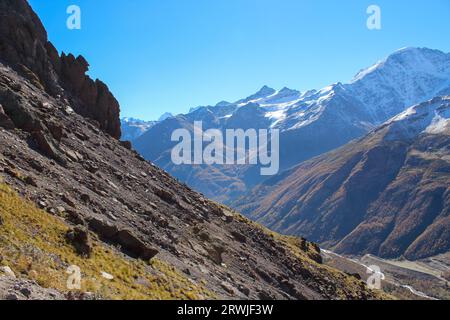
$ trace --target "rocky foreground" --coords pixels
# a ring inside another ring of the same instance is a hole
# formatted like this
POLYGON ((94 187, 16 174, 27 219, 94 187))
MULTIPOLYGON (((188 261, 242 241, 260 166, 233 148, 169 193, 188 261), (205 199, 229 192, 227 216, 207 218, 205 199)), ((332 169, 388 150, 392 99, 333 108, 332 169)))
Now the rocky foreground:
POLYGON ((25 0, 0 0, 0 266, 0 298, 13 299, 172 299, 382 299, 381 294, 368 290, 364 283, 353 277, 322 265, 319 247, 302 239, 282 237, 253 223, 227 208, 210 201, 143 159, 125 143, 117 140, 120 134, 119 105, 104 84, 85 75, 88 65, 84 58, 63 54, 59 56, 49 41, 42 25, 25 0), (80 288, 68 286, 73 265, 80 268, 80 288))

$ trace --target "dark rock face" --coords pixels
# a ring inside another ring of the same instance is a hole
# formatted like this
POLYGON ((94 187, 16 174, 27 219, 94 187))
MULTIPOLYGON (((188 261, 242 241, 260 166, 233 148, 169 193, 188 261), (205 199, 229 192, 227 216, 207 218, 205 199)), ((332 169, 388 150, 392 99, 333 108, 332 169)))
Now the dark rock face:
POLYGON ((109 133, 114 137, 118 139, 121 135, 120 126, 120 107, 118 102, 103 82, 97 79, 96 82, 84 74, 88 71, 89 64, 81 55, 76 58, 71 54, 67 55, 63 53, 60 60, 57 60, 56 68, 60 68, 60 75, 65 87, 69 89, 79 101, 77 111, 81 114, 92 118, 98 121, 102 129, 109 133))
POLYGON ((0 56, 2 61, 9 65, 32 83, 37 88, 44 89, 50 95, 71 101, 74 110, 82 115, 98 121, 101 129, 117 139, 121 137, 120 122, 120 105, 104 83, 99 80, 92 80, 86 73, 90 64, 81 56, 75 58, 72 54, 59 56, 57 51, 47 39, 47 34, 42 24, 25 0, 0 0, 0 56))
POLYGON ((37 77, 40 81, 39 86, 44 86, 46 90, 54 94, 58 94, 58 89, 56 75, 52 70, 51 64, 47 56, 47 34, 39 19, 25 0, 2 0, 0 3, 0 53, 2 60, 6 62, 30 79, 30 75, 34 74, 33 79, 37 77))

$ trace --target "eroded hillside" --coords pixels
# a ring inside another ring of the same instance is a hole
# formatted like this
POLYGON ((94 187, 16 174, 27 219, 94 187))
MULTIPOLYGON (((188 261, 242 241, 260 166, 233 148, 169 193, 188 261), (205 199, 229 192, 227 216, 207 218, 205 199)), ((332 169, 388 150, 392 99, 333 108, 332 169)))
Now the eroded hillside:
MULTIPOLYGON (((84 58, 67 55, 58 56, 46 37, 45 31, 26 1, 1 0, 0 58, 0 176, 3 181, 0 188, 0 245, 2 264, 23 280, 32 279, 39 290, 56 289, 55 297, 78 298, 91 293, 97 298, 155 298, 304 299, 371 299, 383 297, 378 293, 368 290, 363 282, 321 264, 318 246, 301 239, 282 237, 272 233, 224 207, 208 200, 142 158, 125 143, 117 141, 120 132, 117 102, 104 84, 85 76, 88 65, 84 58), (81 270, 83 280, 81 290, 70 294, 65 286, 66 268, 76 264, 81 270)), ((1 277, 0 288, 10 288, 11 278, 1 277)))

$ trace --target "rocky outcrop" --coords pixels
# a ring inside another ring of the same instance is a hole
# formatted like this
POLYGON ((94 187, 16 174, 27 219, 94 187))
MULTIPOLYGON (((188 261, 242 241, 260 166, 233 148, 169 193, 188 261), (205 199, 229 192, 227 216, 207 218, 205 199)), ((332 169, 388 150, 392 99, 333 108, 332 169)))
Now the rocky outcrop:
POLYGON ((96 120, 99 124, 100 128, 115 138, 119 139, 121 134, 120 125, 120 107, 118 102, 105 84, 99 80, 93 80, 86 75, 89 65, 82 56, 76 57, 62 53, 60 57, 54 46, 48 41, 46 32, 40 20, 32 10, 26 0, 0 0, 0 59, 18 72, 38 88, 44 89, 48 94, 70 102, 74 110, 82 115, 96 120))
POLYGON ((85 116, 91 117, 99 122, 101 128, 116 138, 120 138, 121 134, 120 125, 120 107, 118 102, 109 90, 106 84, 99 80, 93 80, 85 74, 88 70, 89 64, 81 55, 76 58, 71 54, 67 55, 62 53, 61 57, 54 65, 58 71, 64 87, 70 90, 78 101, 78 107, 76 111, 85 116))
POLYGON ((128 253, 135 257, 140 258, 144 260, 150 260, 158 254, 158 250, 145 243, 139 239, 134 235, 132 231, 125 229, 119 229, 119 227, 102 219, 95 218, 91 218, 88 223, 90 228, 96 233, 103 239, 114 244, 119 245, 128 253))

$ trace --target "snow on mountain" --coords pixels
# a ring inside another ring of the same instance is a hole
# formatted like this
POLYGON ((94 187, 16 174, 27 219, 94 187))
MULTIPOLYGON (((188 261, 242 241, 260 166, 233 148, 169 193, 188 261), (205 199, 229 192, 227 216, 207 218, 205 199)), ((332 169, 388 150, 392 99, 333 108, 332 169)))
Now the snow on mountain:
POLYGON ((266 98, 276 94, 276 90, 265 85, 256 93, 244 99, 238 101, 235 103, 242 106, 250 103, 256 103, 264 98, 266 98))
MULTIPOLYGON (((391 55, 368 68, 361 71, 348 83, 335 83, 318 90, 310 90, 303 93, 286 87, 278 91, 265 85, 256 93, 233 103, 223 101, 213 106, 205 106, 192 109, 190 113, 165 120, 151 128, 147 133, 138 139, 136 147, 146 158, 165 168, 170 168, 170 159, 160 157, 168 153, 173 144, 169 139, 171 130, 181 127, 189 127, 195 121, 203 121, 204 128, 225 129, 267 129, 271 128, 280 130, 280 171, 284 170, 319 155, 339 147, 354 139, 361 137, 411 106, 431 99, 437 96, 450 95, 450 54, 424 48, 405 48, 395 52, 391 55), (154 145, 158 139, 158 149, 154 145)), ((215 199, 228 200, 219 196, 227 194, 229 187, 225 182, 213 193, 208 187, 208 178, 202 183, 202 170, 208 171, 208 168, 197 168, 198 172, 194 172, 197 179, 196 189, 215 199)), ((233 179, 239 179, 239 185, 248 188, 262 180, 250 171, 233 169, 233 179)), ((428 122, 429 128, 423 126, 422 130, 439 131, 448 124, 440 116, 428 122)), ((178 172, 170 172, 182 180, 195 175, 190 168, 173 168, 178 172)), ((217 168, 224 175, 228 174, 221 168, 217 168)))
POLYGON ((309 91, 303 95, 285 88, 269 97, 260 98, 255 102, 268 111, 268 117, 274 119, 274 126, 282 130, 291 130, 310 125, 327 114, 339 118, 354 126, 365 128, 369 128, 380 124, 399 113, 409 106, 428 100, 436 96, 450 94, 450 54, 446 54, 440 51, 423 48, 405 48, 395 52, 387 58, 360 72, 347 84, 337 83, 326 87, 318 91, 309 91), (274 117, 274 111, 277 116, 282 114, 284 120, 280 122, 280 117, 274 117), (283 95, 282 99, 276 97, 283 93, 290 93, 283 95), (340 101, 346 104, 336 103, 340 101))
POLYGON ((386 122, 384 126, 389 126, 389 132, 386 138, 390 140, 402 138, 401 139, 413 138, 421 133, 437 134, 441 134, 447 131, 450 132, 450 96, 446 96, 444 97, 436 97, 428 102, 413 106, 386 122))
POLYGON ((232 204, 235 209, 271 229, 285 234, 300 235, 319 243, 323 247, 342 254, 361 256, 371 254, 390 259, 402 257, 411 260, 421 259, 446 252, 450 249, 450 243, 441 239, 449 239, 450 221, 448 217, 449 208, 450 122, 450 96, 435 98, 413 106, 382 124, 362 138, 356 139, 339 148, 310 159, 268 179, 240 197, 232 204))
POLYGON ((158 121, 160 122, 172 117, 174 116, 172 115, 174 114, 167 112, 165 113, 159 117, 158 121))
POLYGON ((350 82, 345 84, 337 83, 318 90, 311 90, 304 93, 286 87, 278 91, 267 86, 263 86, 258 92, 233 103, 222 101, 214 106, 210 106, 191 108, 189 115, 201 109, 223 118, 228 118, 240 108, 250 103, 255 104, 265 112, 265 117, 272 120, 270 127, 275 127, 281 130, 293 130, 310 125, 325 116, 330 117, 338 117, 342 120, 352 125, 366 130, 381 124, 390 118, 401 112, 406 108, 437 96, 450 94, 450 55, 437 50, 422 48, 404 48, 395 52, 386 58, 367 68, 358 72, 350 82))
POLYGON ((127 141, 132 141, 138 138, 139 137, 151 128, 156 122, 154 121, 145 121, 138 119, 125 117, 121 119, 121 123, 122 135, 121 139, 127 141))
POLYGON ((445 88, 450 86, 450 55, 437 50, 433 50, 424 48, 405 48, 397 51, 384 60, 365 70, 358 73, 352 81, 346 86, 350 93, 361 101, 365 109, 370 113, 372 118, 375 123, 379 124, 383 122, 387 119, 403 111, 404 108, 432 98, 441 93, 445 93, 445 88))

